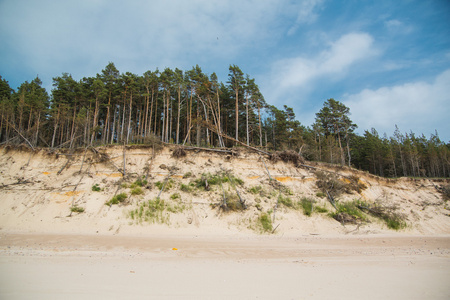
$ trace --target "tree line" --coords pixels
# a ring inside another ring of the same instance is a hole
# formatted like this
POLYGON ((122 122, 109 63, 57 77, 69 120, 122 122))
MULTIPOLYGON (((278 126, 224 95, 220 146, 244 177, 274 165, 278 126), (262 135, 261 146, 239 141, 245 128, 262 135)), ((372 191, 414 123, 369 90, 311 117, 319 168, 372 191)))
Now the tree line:
POLYGON ((315 124, 305 127, 296 118, 292 108, 285 106, 281 109, 267 103, 254 79, 235 65, 230 65, 227 83, 219 82, 216 74, 206 75, 198 65, 187 71, 167 68, 163 70, 148 71, 139 76, 129 72, 121 73, 111 61, 96 77, 85 77, 78 81, 66 72, 53 79, 53 88, 50 95, 43 87, 39 78, 22 83, 15 92, 0 75, 0 144, 26 144, 30 147, 69 148, 116 144, 145 144, 158 139, 167 143, 191 145, 202 147, 231 147, 239 143, 272 151, 283 150, 293 150, 310 160, 353 166, 377 175, 389 177, 414 176, 449 177, 450 171, 450 145, 440 140, 437 133, 428 139, 423 136, 416 137, 414 133, 404 134, 397 128, 393 137, 380 137, 374 128, 360 136, 353 131, 358 127, 351 121, 349 108, 337 100, 328 99, 316 115, 315 124))

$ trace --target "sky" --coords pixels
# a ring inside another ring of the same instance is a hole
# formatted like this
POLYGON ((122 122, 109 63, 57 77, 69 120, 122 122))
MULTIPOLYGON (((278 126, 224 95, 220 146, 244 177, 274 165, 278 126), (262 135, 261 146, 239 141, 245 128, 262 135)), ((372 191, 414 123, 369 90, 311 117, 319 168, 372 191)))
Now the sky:
POLYGON ((303 125, 310 126, 326 100, 330 98, 340 101, 350 108, 352 121, 358 125, 357 133, 375 128, 380 135, 393 136, 396 124, 402 133, 424 134, 428 138, 437 131, 442 141, 450 142, 450 0, 334 0, 148 0, 0 0, 0 74, 14 90, 22 83, 38 76, 50 94, 52 87, 52 78, 68 72, 77 80, 100 73, 109 62, 113 62, 121 73, 130 72, 141 75, 148 70, 176 68, 186 71, 198 64, 207 75, 215 72, 224 84, 228 79, 229 65, 238 65, 244 73, 255 79, 267 102, 281 109, 286 105, 293 108, 297 118, 303 125))

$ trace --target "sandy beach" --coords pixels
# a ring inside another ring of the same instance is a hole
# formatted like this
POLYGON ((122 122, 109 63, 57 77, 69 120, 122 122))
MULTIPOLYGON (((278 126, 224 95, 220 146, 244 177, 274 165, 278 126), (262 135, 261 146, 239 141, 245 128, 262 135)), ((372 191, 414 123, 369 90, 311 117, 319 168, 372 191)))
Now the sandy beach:
POLYGON ((450 298, 450 236, 352 236, 340 237, 304 236, 296 238, 249 236, 182 236, 176 235, 122 236, 31 234, 2 234, 0 241, 0 299, 231 299, 446 299, 450 298))

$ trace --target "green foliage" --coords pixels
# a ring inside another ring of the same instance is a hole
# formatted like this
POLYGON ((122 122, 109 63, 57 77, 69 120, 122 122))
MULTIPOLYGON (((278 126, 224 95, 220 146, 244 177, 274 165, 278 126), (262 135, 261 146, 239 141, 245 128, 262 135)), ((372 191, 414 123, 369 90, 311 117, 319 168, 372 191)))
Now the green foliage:
POLYGON ((284 195, 280 194, 278 199, 279 203, 280 203, 286 207, 290 208, 294 208, 294 204, 290 197, 286 196, 282 196, 284 195))
POLYGON ((111 200, 105 203, 105 204, 110 206, 113 205, 121 203, 125 201, 126 198, 127 200, 127 194, 125 193, 121 193, 116 195, 111 199, 111 200))
POLYGON ((317 197, 322 198, 326 197, 326 194, 322 192, 317 192, 316 195, 317 197))
POLYGON ((202 177, 193 181, 195 187, 199 188, 200 189, 205 189, 206 187, 206 182, 207 180, 209 186, 221 185, 220 184, 220 183, 225 184, 223 183, 231 182, 238 185, 242 185, 243 184, 243 180, 234 176, 235 175, 229 175, 224 172, 225 173, 220 173, 212 175, 213 174, 202 174, 202 177))
POLYGON ((270 217, 270 214, 266 213, 261 213, 259 217, 258 218, 259 225, 260 225, 263 232, 272 232, 273 228, 272 221, 270 217))
POLYGON ((144 193, 144 192, 141 187, 138 186, 136 187, 131 190, 131 194, 134 195, 140 195, 144 193))
POLYGON ((192 177, 192 172, 188 172, 184 174, 183 177, 184 179, 192 177))
POLYGON ((222 205, 221 208, 226 211, 241 211, 246 209, 246 206, 242 203, 241 203, 239 198, 236 193, 233 193, 226 191, 225 192, 226 206, 222 205))
MULTIPOLYGON (((167 190, 171 189, 172 187, 173 189, 174 182, 171 178, 169 179, 168 179, 166 184, 165 185, 164 189, 167 190)), ((157 187, 160 191, 164 185, 164 181, 157 181, 155 184, 156 188, 157 187)))
POLYGON ((181 184, 180 189, 181 191, 188 192, 188 193, 192 191, 192 187, 188 185, 184 184, 181 184))
POLYGON ((328 211, 328 209, 324 207, 320 206, 315 206, 314 208, 314 212, 315 211, 319 213, 327 213, 328 211))
POLYGON ((407 225, 405 221, 405 217, 401 214, 397 212, 397 206, 384 206, 376 204, 371 204, 361 201, 357 201, 357 206, 366 212, 370 215, 383 220, 389 229, 398 230, 405 228, 407 225))
POLYGON ((129 212, 129 217, 133 220, 139 222, 139 223, 143 221, 151 223, 168 224, 170 220, 170 213, 180 213, 187 209, 185 205, 179 202, 173 203, 164 201, 166 200, 155 198, 157 199, 151 199, 146 202, 142 202, 139 207, 129 212))
POLYGON ((182 198, 180 197, 182 196, 178 193, 174 193, 169 197, 173 200, 182 198))
POLYGON ((143 179, 146 177, 143 176, 142 180, 141 178, 137 179, 134 183, 131 184, 130 188, 141 187, 143 187, 147 185, 148 184, 147 180, 143 179))
POLYGON ((97 192, 101 191, 101 189, 99 185, 100 184, 94 184, 91 189, 92 191, 97 192))
POLYGON ((86 210, 85 209, 76 205, 72 206, 70 210, 72 211, 70 212, 80 213, 82 213, 86 210))
POLYGON ((303 197, 300 201, 299 203, 303 210, 304 215, 309 216, 311 216, 313 212, 313 204, 314 200, 312 199, 307 198, 303 197))
POLYGON ((359 202, 357 201, 353 201, 349 202, 337 203, 338 212, 343 213, 345 213, 351 216, 352 216, 358 220, 366 221, 368 219, 367 218, 364 214, 357 206, 359 202))
POLYGON ((257 194, 261 193, 262 189, 262 186, 258 185, 259 186, 254 186, 249 189, 249 192, 253 194, 257 194))

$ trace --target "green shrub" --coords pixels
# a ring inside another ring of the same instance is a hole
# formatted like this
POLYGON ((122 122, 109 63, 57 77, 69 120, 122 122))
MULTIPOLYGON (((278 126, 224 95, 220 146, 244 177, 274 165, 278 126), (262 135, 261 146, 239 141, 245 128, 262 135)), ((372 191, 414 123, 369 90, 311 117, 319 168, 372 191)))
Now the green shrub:
POLYGON ((82 213, 86 210, 85 209, 81 207, 79 207, 76 205, 75 205, 71 207, 71 212, 82 213))
POLYGON ((294 208, 294 204, 292 200, 288 196, 284 196, 281 194, 280 194, 278 199, 279 203, 280 203, 285 206, 289 208, 294 208))
POLYGON ((299 203, 303 210, 304 215, 309 216, 311 216, 313 211, 313 204, 314 200, 303 197, 300 201, 299 203))
POLYGON ((317 197, 321 198, 325 198, 326 197, 325 193, 321 192, 317 192, 316 195, 317 197))
POLYGON ((118 204, 124 202, 127 197, 127 194, 125 193, 122 193, 115 195, 111 200, 105 203, 105 204, 110 206, 116 204, 118 204))
POLYGON ((177 199, 181 198, 181 195, 179 193, 175 193, 171 195, 170 198, 174 200, 177 199))
MULTIPOLYGON (((174 182, 171 178, 169 179, 168 179, 166 184, 165 185, 164 189, 167 190, 171 189, 173 186, 174 182)), ((157 187, 160 191, 164 185, 164 181, 157 181, 155 184, 156 188, 157 187)))
POLYGON ((93 190, 91 191, 97 192, 101 191, 101 189, 99 185, 100 184, 94 184, 91 189, 93 190))
POLYGON ((140 195, 144 193, 144 192, 141 187, 137 186, 139 187, 136 187, 131 190, 131 194, 134 195, 140 195))
POLYGON ((320 206, 315 206, 314 208, 314 212, 315 211, 319 213, 327 213, 328 211, 328 209, 324 207, 320 206))
POLYGON ((142 202, 139 207, 129 212, 129 217, 134 220, 138 222, 142 222, 143 221, 151 223, 158 223, 162 224, 164 223, 168 224, 170 220, 170 213, 178 213, 183 212, 186 208, 185 204, 180 203, 176 203, 174 206, 164 200, 156 198, 152 200, 151 199, 146 202, 142 202))
POLYGON ((140 187, 146 186, 148 183, 148 181, 143 178, 145 178, 144 175, 142 179, 138 179, 130 186, 131 188, 140 187))
POLYGON ((261 227, 263 232, 272 232, 273 228, 272 223, 272 221, 269 214, 267 213, 261 213, 261 214, 258 219, 258 221, 261 227))
POLYGON ((192 177, 192 172, 188 172, 184 174, 183 177, 184 179, 192 177))
POLYGON ((262 191, 262 187, 258 185, 258 186, 251 187, 249 190, 250 193, 254 194, 258 194, 262 191))
POLYGON ((188 185, 184 184, 181 184, 180 189, 182 191, 186 192, 190 192, 192 191, 192 187, 188 185))

